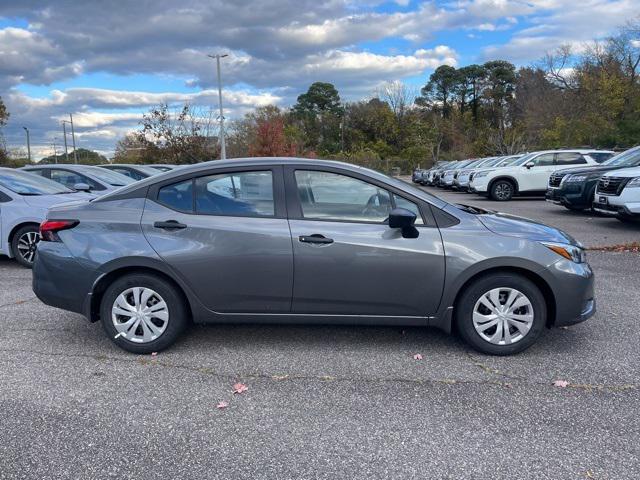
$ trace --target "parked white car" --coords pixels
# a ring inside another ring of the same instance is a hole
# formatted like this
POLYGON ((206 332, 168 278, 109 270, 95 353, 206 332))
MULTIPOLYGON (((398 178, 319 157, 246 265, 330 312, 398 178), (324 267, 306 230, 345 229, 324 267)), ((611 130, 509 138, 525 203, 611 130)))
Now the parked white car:
POLYGON ((45 219, 48 208, 54 205, 75 200, 84 200, 95 197, 87 193, 75 192, 57 183, 34 174, 9 168, 0 168, 0 253, 16 259, 21 265, 28 267, 32 266, 39 237, 39 225, 45 219))
POLYGON ((640 222, 640 167, 633 167, 624 169, 611 171, 603 175, 598 182, 595 193, 593 206, 596 211, 609 215, 614 215, 623 222, 640 222))
POLYGON ((551 150, 534 152, 523 156, 513 164, 504 168, 483 170, 476 172, 469 184, 470 191, 485 195, 497 201, 506 201, 518 194, 542 194, 546 192, 549 176, 556 170, 578 165, 597 165, 614 155, 612 151, 588 149, 573 149, 571 150, 551 150))

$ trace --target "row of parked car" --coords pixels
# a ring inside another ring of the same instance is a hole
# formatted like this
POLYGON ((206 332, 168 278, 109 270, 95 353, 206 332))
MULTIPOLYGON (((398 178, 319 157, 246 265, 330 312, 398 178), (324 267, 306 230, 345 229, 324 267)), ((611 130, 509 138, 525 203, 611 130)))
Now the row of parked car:
POLYGON ((124 186, 178 167, 162 164, 148 165, 110 164, 96 166, 68 164, 26 166, 20 169, 0 168, 0 253, 15 258, 22 266, 31 267, 35 258, 36 246, 40 239, 39 232, 39 224, 45 219, 47 210, 54 205, 74 200, 82 200, 102 195, 124 186))
POLYGON ((571 210, 584 210, 589 209, 608 215, 613 215, 624 222, 636 222, 640 220, 640 145, 618 154, 611 151, 590 149, 570 149, 540 151, 517 155, 437 163, 432 169, 413 171, 413 182, 480 194, 497 201, 507 201, 518 195, 544 195, 548 201, 565 207, 571 210))

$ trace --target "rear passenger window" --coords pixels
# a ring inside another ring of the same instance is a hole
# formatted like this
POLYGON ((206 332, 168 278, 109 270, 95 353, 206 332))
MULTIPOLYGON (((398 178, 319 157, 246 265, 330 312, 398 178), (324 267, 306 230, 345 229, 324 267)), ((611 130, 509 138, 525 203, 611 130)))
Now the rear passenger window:
POLYGON ((557 153, 556 160, 558 165, 570 165, 584 164, 588 163, 580 153, 567 152, 565 153, 557 153))
POLYGON ((271 171, 246 171, 207 176, 196 179, 196 214, 239 216, 255 216, 259 217, 274 216, 275 210, 273 191, 273 180, 271 171))
POLYGON ((189 213, 193 213, 193 180, 190 179, 185 181, 165 186, 159 189, 157 199, 158 203, 178 211, 189 213))

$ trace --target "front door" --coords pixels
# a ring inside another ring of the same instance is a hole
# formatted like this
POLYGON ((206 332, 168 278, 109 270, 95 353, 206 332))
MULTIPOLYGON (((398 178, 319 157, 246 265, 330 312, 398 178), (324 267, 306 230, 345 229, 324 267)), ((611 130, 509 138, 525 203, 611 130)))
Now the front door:
POLYGON ((156 187, 149 195, 142 218, 142 227, 146 237, 153 248, 181 277, 191 288, 207 308, 217 312, 260 313, 290 313, 293 276, 292 246, 283 198, 282 168, 271 168, 259 170, 254 168, 205 174, 156 187))
POLYGON ((294 283, 292 313, 377 316, 427 316, 437 311, 443 288, 445 262, 441 237, 438 228, 426 224, 420 200, 407 198, 395 189, 339 169, 316 169, 301 166, 286 168, 287 197, 294 256, 294 283), (392 207, 408 208, 417 214, 416 226, 420 235, 416 238, 403 238, 399 230, 390 228, 385 222, 392 207))
POLYGON ((526 164, 533 163, 534 165, 530 167, 523 166, 519 167, 522 171, 518 176, 519 190, 521 192, 532 191, 546 191, 550 175, 555 170, 553 153, 543 153, 532 159, 526 164))

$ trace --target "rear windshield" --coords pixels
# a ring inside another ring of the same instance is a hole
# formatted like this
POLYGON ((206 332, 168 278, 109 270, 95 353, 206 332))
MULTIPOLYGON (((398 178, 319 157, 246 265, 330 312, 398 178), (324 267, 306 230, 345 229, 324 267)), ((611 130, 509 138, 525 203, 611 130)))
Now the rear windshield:
POLYGON ((92 176, 103 182, 104 182, 112 186, 123 186, 135 183, 135 180, 122 174, 106 169, 98 167, 87 166, 81 168, 80 171, 92 176))
POLYGON ((58 183, 42 177, 38 175, 22 171, 0 170, 0 183, 6 188, 20 195, 47 195, 73 193, 73 191, 58 183))

